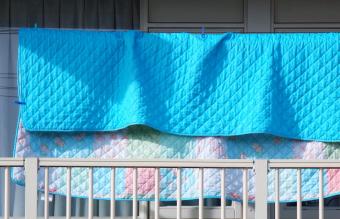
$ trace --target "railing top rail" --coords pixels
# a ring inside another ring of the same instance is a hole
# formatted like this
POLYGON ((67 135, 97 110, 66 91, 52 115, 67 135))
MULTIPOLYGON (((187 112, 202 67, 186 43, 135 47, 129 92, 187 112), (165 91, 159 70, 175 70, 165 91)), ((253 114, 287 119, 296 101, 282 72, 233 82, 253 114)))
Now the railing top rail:
POLYGON ((307 169, 321 168, 330 169, 340 169, 340 160, 315 160, 317 159, 312 160, 308 160, 288 159, 274 159, 272 160, 268 160, 268 164, 269 168, 288 169, 294 169, 298 168, 307 169))
POLYGON ((44 167, 148 167, 153 168, 157 167, 162 168, 249 168, 247 169, 253 168, 253 160, 231 159, 233 160, 211 159, 171 159, 109 159, 81 158, 77 159, 43 158, 39 158, 39 166, 44 167))
POLYGON ((24 166, 24 158, 14 158, 0 157, 0 167, 17 167, 24 166))
MULTIPOLYGON (((39 166, 44 167, 117 167, 148 167, 153 168, 157 167, 162 168, 245 168, 249 169, 254 167, 255 160, 247 159, 109 159, 89 158, 32 158, 34 159, 38 159, 39 166)), ((268 168, 289 169, 293 169, 300 168, 304 169, 319 168, 340 169, 340 160, 310 160, 288 159, 273 159, 268 161, 268 168)), ((0 157, 0 167, 17 167, 24 166, 25 160, 26 158, 10 158, 0 157)))

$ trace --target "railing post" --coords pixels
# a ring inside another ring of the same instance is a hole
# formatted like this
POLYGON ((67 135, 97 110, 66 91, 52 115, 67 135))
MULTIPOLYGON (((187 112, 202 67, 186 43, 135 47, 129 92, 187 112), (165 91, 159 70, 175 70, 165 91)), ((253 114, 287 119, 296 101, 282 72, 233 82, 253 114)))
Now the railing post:
POLYGON ((260 160, 255 160, 255 219, 266 219, 268 218, 267 211, 267 196, 268 190, 267 192, 268 187, 267 183, 268 163, 268 161, 259 159, 260 160))
POLYGON ((25 219, 33 219, 37 218, 37 181, 38 163, 38 159, 36 158, 26 158, 25 161, 25 219))

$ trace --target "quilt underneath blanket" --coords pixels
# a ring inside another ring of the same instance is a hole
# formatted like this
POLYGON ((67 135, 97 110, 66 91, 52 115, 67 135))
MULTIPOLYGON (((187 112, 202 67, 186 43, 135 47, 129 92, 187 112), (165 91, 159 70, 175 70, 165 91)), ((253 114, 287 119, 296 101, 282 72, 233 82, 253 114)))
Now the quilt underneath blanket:
MULTIPOLYGON (((29 132, 20 125, 15 150, 15 156, 20 157, 88 158, 145 159, 155 158, 178 159, 272 159, 340 159, 340 143, 325 143, 309 141, 292 140, 268 135, 256 134, 226 137, 189 137, 166 134, 144 126, 133 126, 119 131, 106 133, 100 132, 63 133, 39 132, 29 132)), ((160 198, 164 201, 176 200, 176 171, 172 169, 160 169, 160 198)), ((280 197, 282 202, 292 201, 296 200, 296 170, 281 170, 280 175, 280 197)), ((152 200, 154 196, 154 169, 144 168, 138 171, 138 199, 143 200, 152 200)), ((116 172, 116 198, 121 199, 132 199, 132 169, 126 168, 119 168, 116 172)), ((111 173, 109 169, 94 169, 94 198, 101 199, 110 199, 110 179, 111 173)), ((308 169, 302 171, 302 196, 304 200, 318 199, 318 170, 308 169)), ((182 199, 198 199, 198 171, 191 169, 182 169, 182 199)), ((240 200, 242 196, 242 170, 226 170, 226 199, 240 200)), ((204 198, 220 197, 220 171, 216 169, 205 169, 204 174, 204 198)), ((76 168, 72 172, 72 196, 77 197, 87 197, 88 187, 88 169, 76 168)), ((51 168, 49 172, 49 192, 56 194, 66 194, 66 168, 51 168)), ((327 197, 340 193, 340 170, 326 170, 324 174, 324 192, 327 197)), ((269 179, 268 188, 268 201, 274 201, 274 172, 270 171, 268 175, 269 179)), ((24 173, 22 168, 14 168, 12 177, 16 183, 24 184, 24 173)), ((249 170, 249 202, 254 199, 254 172, 249 170)), ((39 172, 39 189, 44 190, 44 172, 41 168, 39 172)))

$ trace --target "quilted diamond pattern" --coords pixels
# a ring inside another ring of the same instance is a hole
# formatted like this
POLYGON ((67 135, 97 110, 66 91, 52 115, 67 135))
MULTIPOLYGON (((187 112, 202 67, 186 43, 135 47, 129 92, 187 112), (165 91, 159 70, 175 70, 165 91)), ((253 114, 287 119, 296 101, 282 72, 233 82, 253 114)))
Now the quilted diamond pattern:
MULTIPOLYGON (((16 157, 29 157, 27 156, 66 158, 83 158, 90 157, 94 158, 147 159, 155 158, 178 159, 282 159, 340 159, 340 143, 329 144, 325 143, 293 140, 266 135, 247 135, 235 137, 191 137, 171 135, 141 126, 133 126, 126 129, 114 132, 69 132, 65 133, 57 132, 31 132, 26 130, 20 125, 18 131, 16 145, 14 153, 16 157)), ((176 173, 174 169, 160 169, 160 196, 162 200, 176 200, 176 173)), ((149 200, 154 199, 154 170, 142 168, 138 172, 138 199, 149 200)), ((94 197, 98 199, 110 199, 110 169, 100 169, 94 168, 94 197)), ((294 201, 296 197, 296 170, 281 170, 280 180, 281 201, 294 201)), ((116 195, 118 199, 132 199, 132 170, 119 168, 116 172, 116 195)), ((226 199, 241 200, 242 196, 242 170, 226 170, 226 199)), ((191 169, 182 169, 182 199, 196 199, 198 186, 198 171, 191 169)), ((302 189, 303 199, 318 199, 318 170, 302 170, 302 189)), ((88 169, 74 168, 72 172, 72 195, 76 197, 87 197, 88 185, 88 169)), ((204 197, 220 197, 220 171, 215 169, 204 169, 204 197)), ((66 194, 66 168, 51 168, 49 172, 49 192, 56 194, 66 194)), ((340 171, 328 170, 324 172, 324 191, 326 196, 337 195, 340 191, 340 171)), ((274 201, 275 172, 269 171, 268 176, 268 201, 274 201)), ((14 168, 12 177, 16 183, 24 184, 24 171, 20 168, 14 168)), ((249 170, 249 200, 254 200, 254 172, 249 170)), ((42 168, 39 172, 38 183, 40 189, 44 189, 44 172, 42 168)))
POLYGON ((305 140, 340 141, 340 104, 339 33, 309 34, 222 34, 201 36, 192 34, 176 34, 129 32, 104 32, 21 29, 19 37, 19 76, 20 98, 27 104, 21 107, 21 117, 25 128, 32 131, 114 131, 132 124, 144 124, 169 133, 184 135, 203 136, 225 136, 252 133, 266 133, 305 140))

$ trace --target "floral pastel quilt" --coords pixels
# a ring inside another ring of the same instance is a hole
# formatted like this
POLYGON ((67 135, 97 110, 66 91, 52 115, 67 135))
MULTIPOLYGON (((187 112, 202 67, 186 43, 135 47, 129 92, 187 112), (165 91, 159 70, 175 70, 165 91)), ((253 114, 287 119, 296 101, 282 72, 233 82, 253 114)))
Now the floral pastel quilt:
MULTIPOLYGON (((74 133, 29 132, 20 125, 18 129, 18 135, 14 153, 15 157, 42 157, 65 158, 97 158, 132 159, 244 159, 340 159, 340 143, 327 143, 287 139, 270 135, 254 134, 240 136, 220 137, 189 137, 166 134, 144 126, 134 126, 115 132, 96 132, 90 133, 86 132, 74 133)), ((138 170, 138 199, 143 200, 154 200, 154 168, 143 168, 138 170)), ((176 169, 160 169, 160 199, 166 201, 176 200, 176 169)), ((116 198, 121 199, 132 199, 132 169, 126 168, 119 168, 116 172, 116 198)), ((225 176, 226 199, 240 200, 242 196, 242 171, 226 169, 225 176)), ((110 181, 111 173, 110 169, 94 169, 94 197, 98 199, 110 199, 110 181)), ((280 195, 281 201, 296 201, 296 170, 281 170, 280 195)), ((192 169, 182 169, 182 199, 198 199, 198 170, 192 169)), ((318 199, 318 170, 306 169, 302 171, 302 194, 304 200, 318 199)), ((72 196, 77 197, 88 197, 88 168, 74 168, 72 172, 72 196)), ((215 198, 220 197, 220 171, 216 169, 204 169, 204 198, 215 198)), ((54 194, 66 195, 66 168, 50 168, 49 175, 49 191, 54 194)), ((324 192, 327 197, 340 193, 340 170, 324 170, 324 192)), ((275 196, 274 189, 274 171, 269 171, 268 200, 273 201, 275 196)), ((24 173, 22 168, 15 168, 12 175, 14 181, 20 184, 24 184, 24 173)), ((249 170, 249 201, 254 200, 254 172, 249 170)), ((44 171, 40 168, 38 188, 44 190, 44 171)))

